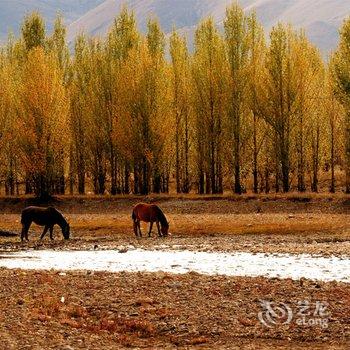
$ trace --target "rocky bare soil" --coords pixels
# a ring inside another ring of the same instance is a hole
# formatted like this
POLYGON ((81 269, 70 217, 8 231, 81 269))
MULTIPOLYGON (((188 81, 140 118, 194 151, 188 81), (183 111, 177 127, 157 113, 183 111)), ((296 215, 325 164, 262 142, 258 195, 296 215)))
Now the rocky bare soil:
POLYGON ((172 275, 161 273, 120 273, 116 274, 76 272, 33 272, 2 269, 0 273, 1 302, 0 307, 0 334, 3 349, 113 349, 125 347, 142 348, 185 348, 189 347, 234 349, 235 348, 268 349, 279 346, 284 349, 293 345, 293 349, 304 348, 344 349, 350 347, 350 285, 340 283, 321 283, 304 280, 299 281, 257 278, 231 278, 220 276, 203 276, 198 274, 172 275), (273 323, 268 327, 260 323, 259 313, 263 311, 260 300, 286 303, 292 311, 293 317, 288 324, 285 317, 272 317, 273 323), (304 326, 299 324, 300 303, 307 302, 309 307, 303 312, 308 313, 304 326), (328 326, 306 324, 310 318, 324 320, 328 326), (318 302, 326 307, 314 315, 318 302))

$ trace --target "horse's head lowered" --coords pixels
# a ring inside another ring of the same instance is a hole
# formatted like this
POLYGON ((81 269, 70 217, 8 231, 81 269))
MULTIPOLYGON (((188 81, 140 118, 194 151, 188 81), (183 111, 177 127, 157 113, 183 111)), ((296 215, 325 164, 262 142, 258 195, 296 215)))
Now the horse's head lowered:
POLYGON ((70 226, 67 222, 62 228, 62 233, 64 237, 64 239, 69 239, 70 235, 70 226))
POLYGON ((161 225, 161 232, 163 236, 168 236, 169 232, 168 233, 169 229, 169 223, 167 222, 161 225))

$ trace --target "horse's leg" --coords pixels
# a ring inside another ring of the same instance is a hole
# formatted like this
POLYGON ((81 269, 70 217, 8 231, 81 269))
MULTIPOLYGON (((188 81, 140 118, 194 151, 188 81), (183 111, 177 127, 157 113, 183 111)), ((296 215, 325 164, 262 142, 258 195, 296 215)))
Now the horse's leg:
POLYGON ((162 234, 160 230, 159 221, 156 221, 156 223, 158 231, 158 236, 161 237, 162 237, 162 234))
POLYGON ((27 224, 25 230, 25 237, 26 241, 29 241, 28 235, 29 229, 31 225, 31 222, 27 224))
POLYGON ((134 222, 133 220, 133 225, 134 233, 137 238, 138 234, 138 225, 136 219, 134 222))
POLYGON ((21 239, 22 243, 24 239, 28 240, 28 233, 29 227, 30 225, 22 223, 21 239))
POLYGON ((50 239, 53 240, 54 239, 53 236, 53 227, 52 225, 49 229, 50 233, 50 239))
POLYGON ((23 242, 25 235, 25 226, 22 222, 21 238, 22 243, 23 242))
POLYGON ((142 237, 142 234, 140 225, 140 221, 138 221, 137 224, 138 225, 139 237, 142 237))
POLYGON ((152 227, 153 227, 153 223, 151 220, 150 224, 149 235, 148 233, 149 237, 151 237, 152 227))
POLYGON ((40 238, 40 240, 42 240, 46 234, 49 228, 50 227, 46 226, 45 227, 42 234, 40 238))

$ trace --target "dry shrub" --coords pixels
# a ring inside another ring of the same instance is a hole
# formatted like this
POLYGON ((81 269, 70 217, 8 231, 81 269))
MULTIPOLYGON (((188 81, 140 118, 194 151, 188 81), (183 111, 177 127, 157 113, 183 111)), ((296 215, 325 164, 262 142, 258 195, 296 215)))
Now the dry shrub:
POLYGON ((197 336, 199 337, 195 337, 189 340, 188 343, 190 345, 198 345, 207 343, 211 340, 207 337, 203 336, 197 336))
POLYGON ((119 321, 120 325, 124 332, 129 333, 135 333, 139 335, 137 336, 144 337, 149 337, 155 334, 155 328, 152 323, 146 320, 128 319, 120 319, 119 321))
POLYGON ((48 285, 52 285, 55 281, 56 283, 56 277, 53 276, 49 274, 44 273, 46 274, 41 274, 37 276, 37 280, 39 284, 43 284, 43 285, 47 284, 48 285))
POLYGON ((169 337, 169 341, 176 346, 180 346, 182 342, 179 336, 175 335, 170 335, 169 337))
POLYGON ((64 325, 74 328, 78 328, 77 329, 82 327, 81 323, 80 323, 75 320, 68 318, 64 318, 60 320, 60 322, 63 326, 64 325))
POLYGON ((127 347, 132 347, 133 343, 132 339, 127 335, 122 334, 117 337, 118 341, 122 346, 127 347))
POLYGON ((56 298, 48 296, 43 296, 38 302, 39 306, 37 309, 40 314, 48 316, 54 317, 60 314, 61 308, 64 306, 58 298, 56 298))
POLYGON ((65 311, 69 317, 74 318, 83 318, 88 316, 87 312, 85 308, 79 305, 76 305, 72 304, 74 305, 69 305, 67 306, 65 311))
POLYGON ((62 303, 60 299, 56 297, 44 296, 37 300, 36 304, 37 306, 33 308, 32 312, 33 316, 43 322, 49 321, 53 318, 58 319, 60 323, 76 328, 80 328, 81 326, 78 321, 72 319, 82 319, 87 318, 88 314, 86 310, 83 306, 72 304, 62 303))
MULTIPOLYGON (((89 331, 97 333, 103 331, 111 333, 130 334, 143 338, 150 337, 155 334, 155 328, 149 321, 145 320, 125 318, 119 317, 111 318, 104 316, 97 321, 93 321, 85 307, 71 303, 62 303, 59 297, 43 296, 36 300, 36 304, 32 311, 33 317, 43 322, 49 321, 55 319, 62 324, 74 328, 84 328, 89 331)), ((149 305, 155 302, 154 300, 149 298, 144 298, 135 302, 139 305, 149 305)))
POLYGON ((43 322, 47 322, 47 321, 51 320, 52 317, 51 316, 43 315, 45 314, 38 313, 37 317, 39 321, 43 322))
POLYGON ((249 319, 240 317, 239 316, 238 320, 243 326, 250 327, 255 325, 257 323, 249 319))
POLYGON ((142 320, 122 318, 108 319, 110 318, 103 318, 96 324, 90 324, 85 327, 92 332, 97 333, 101 331, 106 331, 110 333, 132 334, 142 338, 147 338, 153 336, 155 333, 155 328, 150 322, 146 320, 142 320))
POLYGON ((167 307, 163 307, 157 310, 157 314, 159 318, 159 319, 163 319, 169 317, 178 315, 178 312, 176 312, 173 310, 167 307))
POLYGON ((104 318, 100 321, 100 325, 99 330, 102 330, 107 331, 111 333, 116 332, 118 329, 119 328, 117 322, 114 320, 109 319, 105 318, 104 318))
POLYGON ((137 307, 141 307, 139 306, 145 307, 149 305, 153 305, 157 303, 156 302, 154 299, 147 297, 141 297, 137 299, 133 305, 137 307))

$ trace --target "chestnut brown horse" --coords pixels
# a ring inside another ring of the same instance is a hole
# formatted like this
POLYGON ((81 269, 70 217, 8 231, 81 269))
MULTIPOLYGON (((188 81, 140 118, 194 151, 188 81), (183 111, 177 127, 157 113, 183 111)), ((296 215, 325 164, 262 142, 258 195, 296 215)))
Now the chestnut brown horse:
POLYGON ((153 223, 156 222, 159 237, 163 237, 168 236, 169 224, 162 210, 155 204, 151 204, 139 203, 133 209, 132 215, 132 219, 134 224, 134 232, 137 237, 139 236, 142 237, 140 225, 140 221, 150 223, 150 227, 148 235, 151 237, 151 234, 153 223))
POLYGON ((22 211, 21 218, 22 229, 21 236, 22 242, 25 238, 28 242, 28 232, 32 222, 40 226, 44 226, 44 230, 40 238, 43 239, 46 234, 49 229, 50 231, 50 237, 53 241, 53 227, 57 224, 61 229, 63 235, 65 239, 69 239, 70 231, 69 225, 66 220, 63 216, 59 211, 52 207, 45 208, 39 207, 31 206, 26 208, 22 211))

